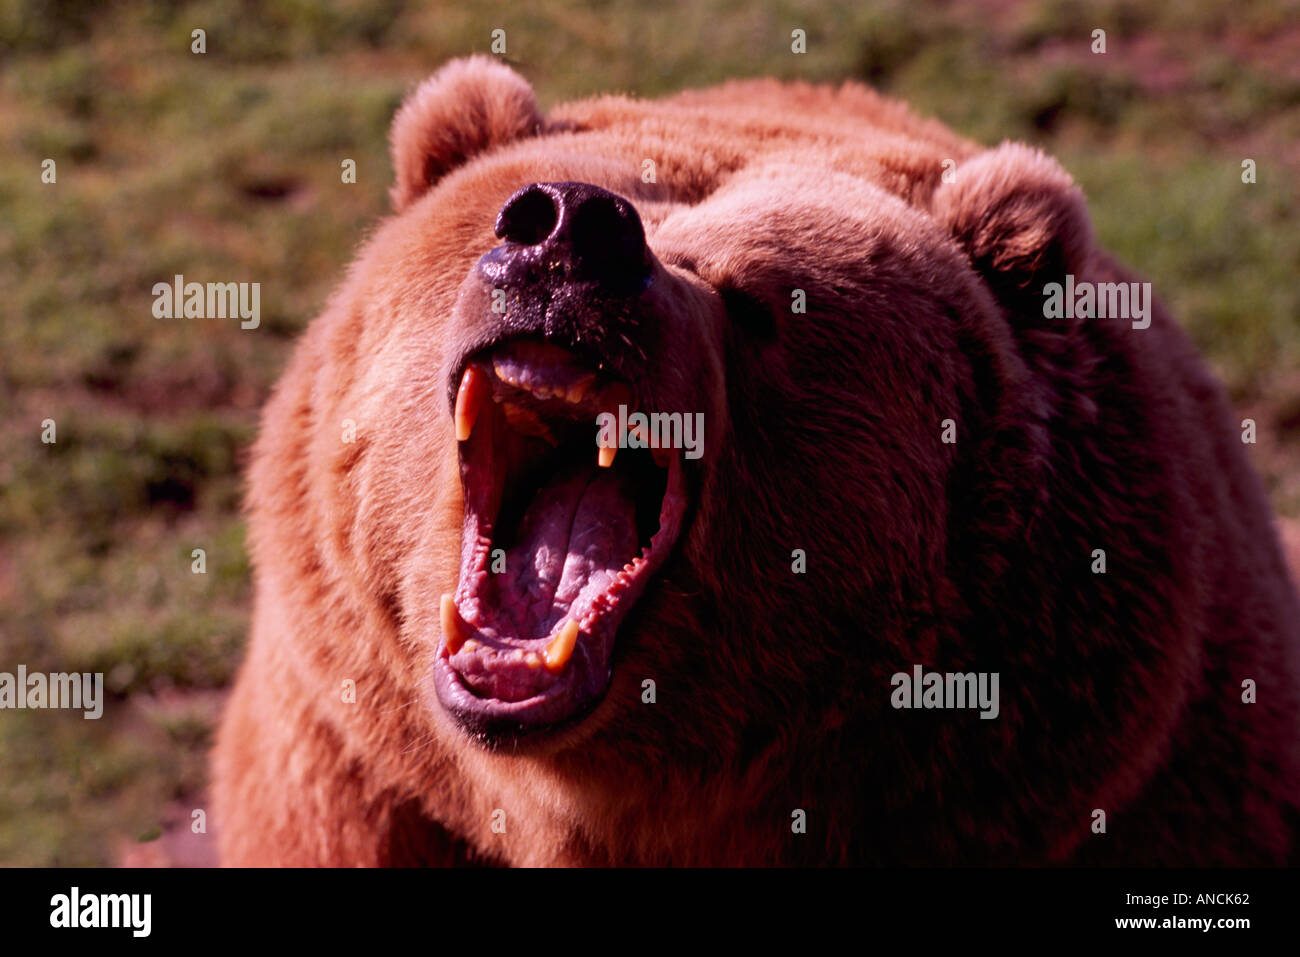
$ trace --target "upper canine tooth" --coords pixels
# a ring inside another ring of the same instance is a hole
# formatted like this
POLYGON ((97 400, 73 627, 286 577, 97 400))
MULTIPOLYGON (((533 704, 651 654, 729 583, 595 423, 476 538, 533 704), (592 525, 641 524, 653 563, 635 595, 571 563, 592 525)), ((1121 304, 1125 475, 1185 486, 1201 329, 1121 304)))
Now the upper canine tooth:
POLYGON ((544 654, 544 662, 547 670, 553 673, 559 673, 564 669, 571 657, 576 643, 579 630, 578 622, 570 617, 566 622, 558 634, 546 646, 544 654))
POLYGON ((469 627, 461 617, 452 594, 442 594, 440 612, 443 635, 449 654, 456 654, 465 644, 468 637, 469 627))
POLYGON ((479 414, 491 391, 490 384, 485 373, 473 364, 466 366, 458 390, 455 409, 455 422, 457 441, 465 441, 469 439, 479 414))
MULTIPOLYGON (((605 386, 597 398, 598 406, 602 415, 609 414, 621 425, 626 421, 625 415, 632 411, 633 392, 627 384, 620 382, 614 382, 605 386)), ((617 446, 622 444, 625 440, 624 434, 620 433, 615 447, 610 448, 598 447, 598 465, 606 469, 612 465, 617 451, 617 446)))

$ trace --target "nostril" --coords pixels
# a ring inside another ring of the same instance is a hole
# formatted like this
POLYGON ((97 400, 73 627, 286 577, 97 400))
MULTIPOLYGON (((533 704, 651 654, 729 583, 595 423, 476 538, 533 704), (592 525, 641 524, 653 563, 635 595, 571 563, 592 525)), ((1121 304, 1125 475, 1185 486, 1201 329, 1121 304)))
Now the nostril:
POLYGON ((532 246, 543 242, 553 231, 559 218, 555 200, 540 188, 530 187, 512 197, 502 208, 498 215, 495 226, 495 234, 499 238, 522 245, 532 246))
POLYGON ((579 259, 589 263, 598 261, 621 265, 625 268, 633 268, 642 260, 645 243, 644 232, 639 219, 630 208, 613 196, 596 196, 586 200, 574 211, 569 229, 571 243, 579 259))

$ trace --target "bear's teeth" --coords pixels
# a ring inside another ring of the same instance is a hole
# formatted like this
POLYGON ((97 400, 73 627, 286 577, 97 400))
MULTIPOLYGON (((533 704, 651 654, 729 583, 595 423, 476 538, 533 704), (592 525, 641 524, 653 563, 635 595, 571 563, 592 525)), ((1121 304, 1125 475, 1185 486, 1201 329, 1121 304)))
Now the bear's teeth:
POLYGON ((452 594, 442 594, 440 611, 443 635, 449 654, 456 654, 465 645, 468 634, 468 627, 461 617, 452 594))
POLYGON ((596 376, 592 375, 584 378, 569 387, 565 396, 567 402, 573 404, 580 402, 586 395, 592 383, 593 383, 596 376))
MULTIPOLYGON (((620 425, 626 421, 626 415, 633 410, 632 400, 633 394, 630 387, 624 383, 614 382, 604 387, 596 399, 602 415, 611 415, 620 425)), ((598 465, 602 468, 612 467, 618 447, 625 439, 621 436, 614 447, 606 448, 600 446, 598 441, 598 465)))
POLYGON ((587 394, 596 378, 595 372, 585 375, 571 385, 556 384, 552 385, 531 381, 529 375, 513 375, 499 362, 493 362, 493 370, 497 379, 517 389, 529 392, 537 399, 544 400, 558 399, 573 404, 580 402, 587 394))
POLYGON ((465 368, 458 390, 455 409, 455 424, 457 440, 461 442, 469 440, 479 414, 491 391, 490 384, 485 373, 472 364, 465 368))
POLYGON ((518 387, 522 387, 521 382, 516 378, 512 376, 505 370, 500 362, 493 361, 493 370, 498 379, 502 381, 518 387))
POLYGON ((544 660, 547 670, 553 673, 559 673, 564 669, 568 662, 576 645, 579 628, 578 622, 574 619, 568 619, 557 636, 548 643, 544 653, 544 660))

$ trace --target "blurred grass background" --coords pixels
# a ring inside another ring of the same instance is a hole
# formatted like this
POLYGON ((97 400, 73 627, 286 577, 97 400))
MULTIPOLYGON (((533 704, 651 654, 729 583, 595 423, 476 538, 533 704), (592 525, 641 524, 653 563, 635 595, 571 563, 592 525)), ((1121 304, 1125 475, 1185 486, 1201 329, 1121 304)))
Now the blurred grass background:
POLYGON ((262 403, 296 335, 320 308, 363 234, 387 208, 386 127, 404 92, 448 57, 488 49, 493 28, 507 30, 507 59, 533 81, 543 104, 613 89, 648 96, 743 75, 866 80, 986 143, 1017 137, 1056 153, 1087 190, 1101 240, 1153 282, 1222 376, 1241 412, 1259 420, 1260 444, 1251 449, 1281 513, 1300 516, 1300 228, 1300 13, 1295 2, 1144 3, 993 0, 791 0, 767 4, 666 0, 650 10, 631 0, 504 5, 388 0, 175 3, 0 0, 0 671, 104 671, 110 699, 102 721, 59 712, 0 712, 0 863, 113 864, 133 842, 156 839, 170 808, 201 805, 207 744, 245 635, 250 584, 239 507, 241 463, 262 403), (178 273, 199 281, 261 281, 262 328, 244 332, 235 320, 155 320, 150 286, 178 273), (807 55, 789 52, 793 28, 807 30, 807 55), (207 574, 191 574, 191 549, 206 549, 207 574), (1258 183, 1241 184, 1242 159, 1257 161, 1258 183), (1107 30, 1107 54, 1090 53, 1093 29, 1107 30), (357 184, 340 183, 341 161, 356 160, 357 184), (57 160, 57 184, 40 182, 43 159, 57 160), (57 444, 40 443, 43 419, 57 421, 57 444), (206 30, 207 54, 189 52, 194 28, 206 30))

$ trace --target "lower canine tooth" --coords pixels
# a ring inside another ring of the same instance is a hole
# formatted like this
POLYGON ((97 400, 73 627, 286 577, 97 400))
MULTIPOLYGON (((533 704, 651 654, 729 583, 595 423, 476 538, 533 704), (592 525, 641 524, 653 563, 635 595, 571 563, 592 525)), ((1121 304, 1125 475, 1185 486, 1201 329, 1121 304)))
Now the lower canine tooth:
POLYGON ((468 627, 461 617, 452 594, 444 594, 441 599, 440 615, 443 635, 449 654, 456 654, 465 645, 468 634, 468 627))
POLYGON ((573 619, 568 619, 559 633, 545 648, 544 659, 547 670, 553 673, 559 673, 564 669, 570 659, 576 643, 579 630, 578 622, 573 619))

